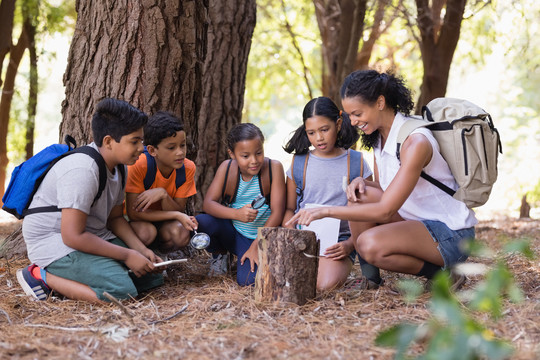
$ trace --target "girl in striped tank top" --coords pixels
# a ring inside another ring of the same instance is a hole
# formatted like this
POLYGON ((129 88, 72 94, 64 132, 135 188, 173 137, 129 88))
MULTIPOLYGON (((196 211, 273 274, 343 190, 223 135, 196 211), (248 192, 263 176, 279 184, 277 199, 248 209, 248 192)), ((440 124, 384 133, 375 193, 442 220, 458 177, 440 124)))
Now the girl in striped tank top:
POLYGON ((220 165, 204 199, 203 208, 204 214, 197 215, 198 231, 207 233, 211 237, 211 242, 207 250, 212 253, 212 259, 210 271, 212 275, 221 275, 227 273, 228 252, 237 256, 237 281, 240 286, 250 285, 254 283, 258 259, 258 249, 257 232, 259 227, 273 227, 281 225, 285 209, 285 178, 282 164, 275 160, 265 159, 263 146, 264 136, 257 126, 247 123, 235 125, 227 135, 227 145, 229 156, 236 162, 240 176, 237 191, 230 204, 225 204, 221 202, 230 161, 226 160, 220 165), (258 209, 254 209, 251 204, 253 200, 261 194, 260 178, 262 169, 265 161, 269 161, 269 170, 271 174, 270 196, 268 201, 258 209))

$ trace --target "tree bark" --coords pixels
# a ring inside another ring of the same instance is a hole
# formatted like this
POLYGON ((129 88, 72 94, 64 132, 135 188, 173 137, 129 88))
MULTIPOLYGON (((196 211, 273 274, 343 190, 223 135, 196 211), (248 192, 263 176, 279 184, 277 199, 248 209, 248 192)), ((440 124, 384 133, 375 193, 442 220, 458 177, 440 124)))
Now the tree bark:
POLYGON ((284 228, 261 228, 259 234, 259 262, 255 285, 255 300, 263 302, 267 301, 288 302, 302 305, 316 296, 316 289, 318 266, 319 243, 314 232, 284 228), (316 257, 309 257, 304 254, 313 255, 316 257))
POLYGON ((13 23, 15 7, 15 0, 1 0, 0 3, 0 89, 3 84, 2 74, 3 76, 3 66, 4 60, 6 56, 9 52, 12 45, 12 37, 13 23))
MULTIPOLYGON (((28 39, 25 27, 23 27, 19 38, 17 44, 10 49, 9 63, 6 70, 6 74, 2 89, 2 93, 0 99, 0 193, 3 194, 5 190, 6 170, 9 160, 7 156, 7 134, 9 126, 10 112, 14 89, 15 81, 17 76, 20 63, 25 50, 28 46, 28 39)), ((0 205, 3 205, 1 201, 0 200, 0 205)))
POLYGON ((443 97, 446 93, 450 68, 455 50, 459 41, 461 24, 467 0, 441 0, 433 1, 431 8, 428 0, 416 0, 417 8, 417 21, 420 34, 420 38, 419 42, 422 58, 424 73, 420 93, 416 106, 416 112, 419 113, 422 107, 434 98, 443 97), (441 15, 443 7, 446 9, 444 17, 441 23, 441 15))
POLYGON ((35 127, 35 120, 37 107, 38 87, 38 57, 37 55, 35 38, 36 32, 36 22, 37 14, 32 15, 32 13, 27 9, 23 11, 24 15, 24 22, 23 26, 26 27, 28 36, 28 45, 30 65, 29 88, 27 110, 26 133, 25 158, 26 160, 33 156, 34 135, 35 127))
POLYGON ((241 122, 244 99, 247 64, 252 36, 256 21, 256 2, 252 0, 244 1, 210 1, 209 16, 208 42, 207 55, 203 70, 202 100, 200 112, 197 121, 197 126, 192 128, 188 136, 196 139, 197 155, 196 161, 197 167, 197 188, 198 192, 195 203, 195 209, 201 209, 204 195, 213 179, 218 165, 228 157, 225 141, 226 135, 232 126, 241 122))
POLYGON ((359 42, 362 37, 367 0, 313 0, 318 24, 321 35, 322 45, 321 49, 323 66, 322 73, 322 93, 332 99, 338 104, 340 104, 340 99, 339 92, 341 84, 346 76, 354 70, 355 65, 358 52, 359 42))
POLYGON ((98 101, 105 97, 124 99, 149 114, 162 110, 173 112, 183 121, 187 132, 195 144, 198 143, 196 128, 202 101, 202 74, 206 53, 208 18, 208 0, 177 1, 173 0, 143 1, 112 0, 108 1, 77 1, 76 8, 78 14, 76 26, 68 57, 68 64, 64 77, 66 97, 62 105, 63 120, 60 126, 60 140, 67 134, 73 135, 80 145, 92 141, 91 118, 98 101))

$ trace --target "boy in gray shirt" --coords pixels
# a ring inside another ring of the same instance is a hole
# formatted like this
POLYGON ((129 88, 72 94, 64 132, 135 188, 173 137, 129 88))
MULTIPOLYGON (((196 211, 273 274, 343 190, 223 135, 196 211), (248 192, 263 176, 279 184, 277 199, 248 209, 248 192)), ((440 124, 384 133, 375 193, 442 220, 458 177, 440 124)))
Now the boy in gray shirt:
POLYGON ((162 275, 149 273, 155 269, 153 263, 161 260, 141 242, 123 216, 123 210, 125 165, 134 164, 143 150, 143 127, 147 121, 146 114, 124 101, 113 99, 104 99, 98 103, 92 122, 93 143, 89 145, 102 156, 106 166, 106 185, 100 197, 93 203, 98 190, 100 173, 98 165, 92 157, 81 153, 72 154, 58 161, 47 174, 34 196, 29 208, 58 206, 59 212, 40 212, 27 215, 23 222, 23 233, 32 265, 17 271, 17 278, 26 294, 42 301, 47 298, 52 289, 69 298, 94 302, 107 301, 104 292, 121 299, 138 296, 138 292, 163 284, 162 275), (123 175, 120 167, 124 168, 123 175))

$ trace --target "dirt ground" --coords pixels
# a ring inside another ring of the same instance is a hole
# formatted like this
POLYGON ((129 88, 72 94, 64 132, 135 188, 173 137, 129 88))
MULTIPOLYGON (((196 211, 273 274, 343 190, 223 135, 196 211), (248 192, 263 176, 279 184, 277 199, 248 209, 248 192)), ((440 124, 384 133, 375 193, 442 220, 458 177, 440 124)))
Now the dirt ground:
MULTIPOLYGON (((109 359, 113 358, 140 359, 191 359, 392 359, 394 350, 375 346, 374 339, 378 332, 394 324, 405 321, 420 323, 429 318, 428 292, 412 303, 407 303, 398 295, 391 291, 392 284, 405 276, 382 272, 387 284, 377 290, 338 290, 322 294, 304 306, 255 303, 252 288, 239 288, 231 277, 209 278, 205 275, 208 269, 206 254, 191 254, 189 262, 168 268, 165 285, 146 294, 135 300, 123 301, 121 305, 112 304, 99 306, 54 297, 42 302, 32 301, 24 295, 16 280, 16 270, 28 264, 27 258, 0 259, 0 359, 109 359)), ((524 293, 524 301, 518 304, 505 303, 505 311, 501 320, 493 321, 483 314, 476 314, 497 336, 510 342, 516 350, 511 359, 540 359, 540 232, 539 221, 505 219, 479 223, 476 237, 497 251, 506 241, 525 237, 530 239, 537 256, 533 261, 518 255, 507 255, 505 259, 524 293)), ((4 238, 21 224, 11 221, 2 221, 0 225, 0 240, 4 238)), ((471 289, 482 279, 478 276, 469 279, 461 290, 471 289)), ((419 347, 412 349, 412 355, 417 355, 423 350, 419 347)), ((470 262, 483 262, 489 265, 489 261, 473 258, 470 262)), ((356 264, 351 277, 358 276, 359 270, 356 264)))

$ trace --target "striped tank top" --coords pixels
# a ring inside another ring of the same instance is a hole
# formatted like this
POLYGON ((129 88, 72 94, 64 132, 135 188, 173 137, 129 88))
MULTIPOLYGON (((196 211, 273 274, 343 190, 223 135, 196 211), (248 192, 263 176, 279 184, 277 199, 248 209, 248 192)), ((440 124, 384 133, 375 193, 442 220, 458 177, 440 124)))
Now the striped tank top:
MULTIPOLYGON (((244 181, 241 176, 235 200, 230 206, 232 208, 238 209, 252 202, 259 194, 261 194, 259 182, 259 175, 254 175, 250 181, 244 181)), ((269 205, 265 203, 262 207, 258 209, 258 213, 256 219, 252 222, 247 223, 236 220, 232 220, 233 225, 238 232, 249 239, 255 239, 257 236, 258 227, 263 227, 270 216, 271 212, 269 205)))

